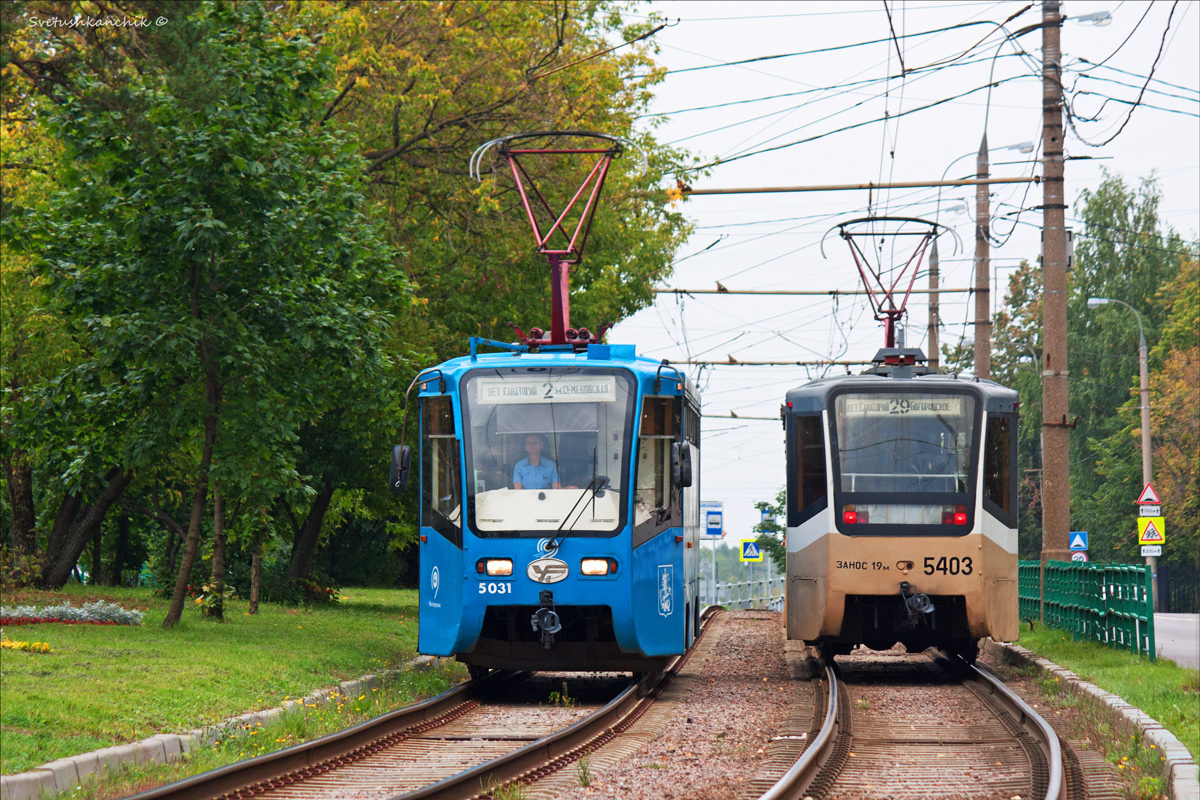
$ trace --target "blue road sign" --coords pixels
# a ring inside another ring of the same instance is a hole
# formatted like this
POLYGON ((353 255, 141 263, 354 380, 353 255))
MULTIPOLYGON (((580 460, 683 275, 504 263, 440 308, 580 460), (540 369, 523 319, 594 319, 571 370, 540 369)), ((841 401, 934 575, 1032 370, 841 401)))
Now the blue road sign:
POLYGON ((704 526, 702 536, 709 538, 718 539, 723 537, 723 501, 703 501, 700 503, 704 526))
POLYGON ((1069 539, 1069 549, 1072 551, 1088 551, 1088 532, 1083 531, 1070 532, 1069 539))
POLYGON ((756 540, 752 539, 741 540, 741 546, 740 561, 745 562, 759 562, 763 561, 763 552, 756 540))

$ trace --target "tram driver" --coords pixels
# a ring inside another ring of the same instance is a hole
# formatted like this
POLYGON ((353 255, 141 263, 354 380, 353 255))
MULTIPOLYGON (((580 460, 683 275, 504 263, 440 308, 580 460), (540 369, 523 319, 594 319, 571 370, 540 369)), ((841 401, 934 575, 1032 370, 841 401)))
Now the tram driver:
POLYGON ((534 490, 543 489, 562 489, 556 464, 553 460, 541 457, 544 441, 540 434, 526 434, 524 445, 527 457, 516 462, 513 471, 513 488, 517 490, 528 489, 534 490))

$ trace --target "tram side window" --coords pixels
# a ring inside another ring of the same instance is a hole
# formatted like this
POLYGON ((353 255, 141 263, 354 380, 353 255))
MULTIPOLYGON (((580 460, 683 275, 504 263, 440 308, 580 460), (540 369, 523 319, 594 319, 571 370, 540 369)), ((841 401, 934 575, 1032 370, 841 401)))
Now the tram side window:
POLYGON ((692 489, 687 495, 689 499, 684 510, 684 525, 691 527, 700 526, 700 488, 699 484, 700 468, 700 432, 701 416, 699 407, 688 397, 685 401, 684 413, 685 417, 685 440, 691 445, 692 453, 692 468, 693 478, 692 489))
POLYGON ((795 464, 793 489, 795 521, 789 521, 789 525, 796 525, 810 518, 826 506, 827 490, 827 481, 824 428, 821 415, 797 416, 795 423, 795 464))
POLYGON ((985 505, 989 512, 1010 526, 1015 525, 1015 476, 1012 460, 1016 445, 1016 430, 1014 417, 1006 415, 988 415, 985 445, 984 473, 983 490, 985 505))
POLYGON ((422 472, 423 476, 422 495, 422 526, 431 527, 458 547, 462 546, 462 514, 458 441, 455 437, 452 404, 450 397, 431 397, 422 399, 422 472))
POLYGON ((675 398, 662 398, 648 397, 644 399, 637 455, 635 484, 633 546, 637 547, 662 531, 682 524, 681 492, 671 482, 671 444, 681 439, 680 405, 675 398))

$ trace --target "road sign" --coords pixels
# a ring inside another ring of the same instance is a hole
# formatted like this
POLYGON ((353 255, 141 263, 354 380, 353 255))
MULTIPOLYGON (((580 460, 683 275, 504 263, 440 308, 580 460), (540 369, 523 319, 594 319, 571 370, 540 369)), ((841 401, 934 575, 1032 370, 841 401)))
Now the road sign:
POLYGON ((1082 551, 1077 551, 1071 553, 1071 561, 1076 562, 1088 562, 1089 559, 1087 553, 1082 551))
POLYGON ((718 539, 723 537, 724 533, 722 529, 723 521, 723 501, 701 501, 700 505, 704 526, 701 535, 705 538, 718 539))
POLYGON ((1165 543, 1165 522, 1163 518, 1159 517, 1138 517, 1138 526, 1139 544, 1146 545, 1160 545, 1165 543))
MULTIPOLYGON (((1069 549, 1072 551, 1086 551, 1088 548, 1088 533, 1085 531, 1077 531, 1075 532, 1070 532, 1069 543, 1069 549)), ((1085 559, 1073 559, 1076 560, 1087 560, 1085 559)))
POLYGON ((743 539, 741 543, 740 561, 745 562, 759 562, 763 561, 764 555, 762 549, 755 539, 743 539))
POLYGON ((1137 500, 1135 502, 1139 504, 1162 504, 1159 496, 1153 487, 1152 483, 1148 483, 1137 500))
POLYGON ((1139 508, 1139 516, 1144 517, 1156 517, 1161 516, 1161 505, 1141 505, 1139 508))
POLYGON ((1160 557, 1162 554, 1162 545, 1143 545, 1141 548, 1141 557, 1160 557))

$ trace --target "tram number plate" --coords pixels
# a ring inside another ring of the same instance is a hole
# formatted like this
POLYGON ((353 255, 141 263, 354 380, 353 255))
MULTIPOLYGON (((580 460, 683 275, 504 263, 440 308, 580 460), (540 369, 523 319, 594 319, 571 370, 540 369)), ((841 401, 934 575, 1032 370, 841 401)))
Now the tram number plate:
POLYGON ((508 582, 481 582, 478 586, 478 590, 479 594, 511 594, 512 590, 512 584, 508 582))
POLYGON ((924 574, 931 575, 938 573, 945 575, 970 575, 973 571, 972 557, 924 557, 924 574))

